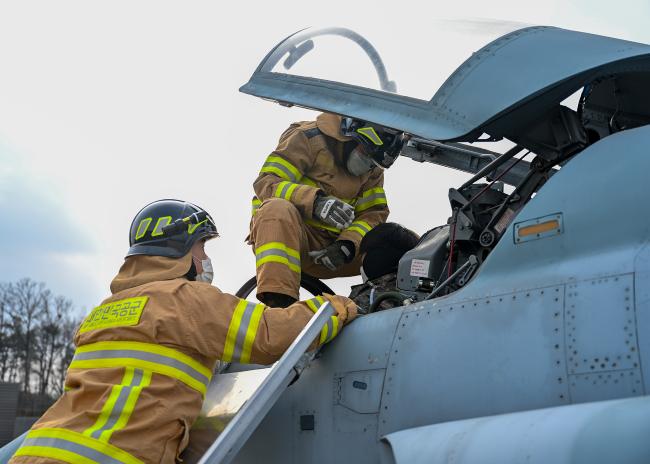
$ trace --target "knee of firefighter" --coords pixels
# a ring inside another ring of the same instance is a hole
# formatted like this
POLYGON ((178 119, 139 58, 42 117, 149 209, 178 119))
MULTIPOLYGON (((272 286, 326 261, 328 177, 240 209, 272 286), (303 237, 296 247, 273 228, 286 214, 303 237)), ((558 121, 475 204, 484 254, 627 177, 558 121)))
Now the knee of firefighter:
POLYGON ((272 198, 264 201, 254 218, 256 221, 269 219, 296 222, 301 220, 301 217, 296 207, 289 201, 279 198, 272 198))

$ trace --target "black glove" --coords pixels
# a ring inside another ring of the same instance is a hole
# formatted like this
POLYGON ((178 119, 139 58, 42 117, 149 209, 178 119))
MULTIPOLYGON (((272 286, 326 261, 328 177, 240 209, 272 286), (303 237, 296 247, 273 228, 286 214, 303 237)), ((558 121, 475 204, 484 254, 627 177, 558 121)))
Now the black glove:
POLYGON ((309 256, 313 259, 314 263, 323 265, 333 272, 344 264, 351 262, 355 254, 355 247, 352 241, 342 240, 344 241, 336 241, 321 250, 309 252, 309 256))
POLYGON ((344 229, 350 226, 354 218, 354 207, 333 196, 318 195, 314 202, 313 216, 322 221, 339 229, 344 229))

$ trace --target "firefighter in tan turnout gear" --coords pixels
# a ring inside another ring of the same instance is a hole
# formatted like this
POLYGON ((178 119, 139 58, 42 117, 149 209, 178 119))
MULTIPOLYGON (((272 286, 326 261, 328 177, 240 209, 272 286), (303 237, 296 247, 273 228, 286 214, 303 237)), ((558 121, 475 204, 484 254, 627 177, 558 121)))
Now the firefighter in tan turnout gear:
POLYGON ((375 226, 386 221, 389 211, 383 185, 383 169, 391 165, 399 154, 404 138, 403 133, 393 133, 366 122, 325 113, 318 116, 317 120, 292 124, 281 136, 278 146, 266 159, 254 184, 253 214, 249 239, 256 255, 257 296, 259 300, 274 306, 287 306, 298 299, 301 272, 322 278, 358 275, 360 266, 358 252, 360 240, 375 226))
POLYGON ((35 423, 10 463, 108 463, 113 464, 174 463, 187 444, 189 428, 198 415, 217 360, 269 364, 278 359, 307 323, 324 300, 330 301, 337 313, 324 328, 314 346, 330 341, 356 314, 356 306, 347 298, 336 296, 319 297, 282 309, 249 302, 222 292, 211 285, 212 267, 203 247, 206 240, 217 236, 217 230, 210 216, 196 205, 176 200, 161 200, 148 205, 137 214, 130 229, 130 248, 124 263, 111 284, 112 294, 86 317, 75 335, 76 351, 66 377, 64 395, 35 423))

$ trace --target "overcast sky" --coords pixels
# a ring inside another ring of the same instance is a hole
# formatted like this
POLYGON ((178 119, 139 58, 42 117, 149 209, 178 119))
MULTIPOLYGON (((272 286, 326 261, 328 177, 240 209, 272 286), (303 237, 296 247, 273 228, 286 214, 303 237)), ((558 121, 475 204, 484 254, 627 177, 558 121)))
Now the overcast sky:
MULTIPOLYGON (((213 215, 222 236, 207 245, 215 267, 215 285, 232 293, 254 273, 254 258, 244 239, 248 230, 252 181, 283 130, 293 121, 313 118, 316 114, 303 109, 285 108, 238 92, 265 54, 283 37, 308 26, 346 26, 364 33, 386 55, 389 74, 417 94, 432 95, 447 74, 478 48, 502 33, 528 25, 552 25, 650 43, 650 2, 646 0, 610 2, 602 0, 526 2, 519 1, 396 2, 304 1, 236 2, 210 1, 55 1, 0 1, 0 283, 27 276, 46 283, 51 289, 72 299, 78 307, 89 310, 109 294, 108 285, 121 264, 128 245, 128 229, 132 218, 145 203, 162 198, 181 198, 200 204, 213 215)), ((387 172, 386 186, 393 219, 421 233, 445 221, 449 214, 446 191, 464 180, 465 175, 403 159, 387 172)), ((322 60, 323 71, 341 72, 336 56, 322 60)), ((338 292, 347 293, 352 278, 330 283, 338 292)))

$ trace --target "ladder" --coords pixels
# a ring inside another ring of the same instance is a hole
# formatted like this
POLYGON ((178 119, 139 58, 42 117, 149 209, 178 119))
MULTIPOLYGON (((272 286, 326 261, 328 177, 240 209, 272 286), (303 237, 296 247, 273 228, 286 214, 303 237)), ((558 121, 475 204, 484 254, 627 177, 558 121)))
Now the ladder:
POLYGON ((322 328, 327 322, 331 316, 336 315, 335 311, 329 302, 325 302, 319 309, 280 359, 273 366, 263 382, 258 387, 200 459, 198 464, 227 464, 232 461, 265 416, 286 388, 308 365, 315 356, 316 351, 306 352, 309 346, 319 335, 322 328))

